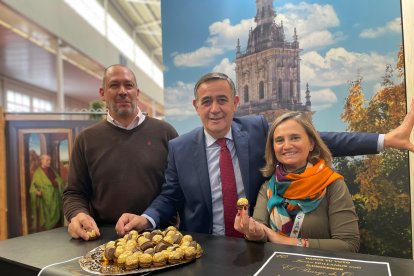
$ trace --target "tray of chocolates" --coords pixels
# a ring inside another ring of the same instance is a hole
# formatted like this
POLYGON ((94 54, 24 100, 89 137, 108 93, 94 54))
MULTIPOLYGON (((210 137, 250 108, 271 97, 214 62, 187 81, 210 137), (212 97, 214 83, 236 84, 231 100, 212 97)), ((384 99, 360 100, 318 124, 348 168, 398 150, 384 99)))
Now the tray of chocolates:
POLYGON ((203 251, 199 243, 195 241, 191 235, 184 235, 171 225, 163 231, 158 229, 148 232, 139 233, 135 230, 131 231, 123 237, 113 241, 108 242, 95 248, 79 259, 79 263, 82 269, 90 273, 102 275, 124 275, 148 272, 185 264, 193 261, 201 256, 203 251))

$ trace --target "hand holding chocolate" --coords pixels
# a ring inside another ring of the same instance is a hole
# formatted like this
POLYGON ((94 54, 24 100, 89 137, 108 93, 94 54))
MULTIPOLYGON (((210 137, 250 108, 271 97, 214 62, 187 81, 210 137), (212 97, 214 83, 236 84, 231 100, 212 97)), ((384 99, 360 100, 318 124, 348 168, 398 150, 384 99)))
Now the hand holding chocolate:
POLYGON ((238 198, 237 205, 237 209, 240 210, 244 209, 246 206, 246 210, 249 206, 249 203, 247 198, 240 198, 239 200, 238 198))
POLYGON ((95 230, 90 230, 92 231, 87 231, 88 237, 89 235, 89 240, 91 241, 97 239, 98 237, 95 230))

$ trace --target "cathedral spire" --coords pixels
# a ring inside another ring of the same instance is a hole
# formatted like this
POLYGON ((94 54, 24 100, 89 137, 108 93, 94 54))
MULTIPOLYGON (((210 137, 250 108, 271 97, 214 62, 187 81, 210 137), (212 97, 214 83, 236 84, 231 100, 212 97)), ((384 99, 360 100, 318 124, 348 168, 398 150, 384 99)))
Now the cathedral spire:
POLYGON ((262 25, 268 23, 273 23, 274 17, 275 19, 276 14, 273 8, 273 0, 256 0, 256 4, 257 12, 256 14, 255 21, 258 25, 262 25))
POLYGON ((295 45, 295 47, 299 48, 299 45, 297 31, 295 26, 294 30, 293 41, 293 45, 295 45))
POLYGON ((311 109, 310 92, 308 83, 306 83, 306 90, 305 95, 306 101, 305 106, 306 104, 306 109, 310 111, 311 109))
POLYGON ((241 97, 240 104, 236 112, 237 116, 242 116, 250 114, 264 114, 268 122, 272 122, 277 115, 283 110, 311 111, 311 107, 309 86, 307 84, 307 89, 305 99, 301 97, 300 67, 299 46, 299 39, 295 28, 292 41, 286 41, 283 23, 280 19, 276 19, 276 14, 273 4, 274 0, 256 0, 256 15, 254 19, 256 24, 255 28, 249 28, 247 44, 244 51, 240 45, 240 40, 237 40, 235 61, 236 65, 235 72, 236 72, 237 92, 241 97), (306 100, 306 104, 302 103, 302 99, 306 100))

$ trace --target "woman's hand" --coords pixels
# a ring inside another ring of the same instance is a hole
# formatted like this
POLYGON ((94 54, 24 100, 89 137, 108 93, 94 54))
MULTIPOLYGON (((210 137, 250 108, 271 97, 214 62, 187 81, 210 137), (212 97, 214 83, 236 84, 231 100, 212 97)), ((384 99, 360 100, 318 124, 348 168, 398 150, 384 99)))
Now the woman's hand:
POLYGON ((269 241, 273 243, 284 244, 291 244, 291 243, 287 241, 291 239, 287 237, 282 235, 270 228, 266 227, 266 229, 264 229, 266 233, 268 240, 269 241))
MULTIPOLYGON (((296 246, 298 242, 298 240, 297 238, 293 238, 282 235, 270 228, 266 227, 265 226, 264 230, 267 236, 268 241, 272 242, 273 243, 289 245, 294 245, 296 246)), ((302 239, 303 245, 305 247, 307 247, 307 241, 306 239, 302 239)))
POLYGON ((238 212, 235 218, 234 227, 235 229, 243 234, 244 234, 245 238, 249 240, 255 241, 264 239, 266 234, 264 229, 264 225, 256 221, 251 217, 249 217, 247 211, 247 207, 240 210, 238 210, 238 212))

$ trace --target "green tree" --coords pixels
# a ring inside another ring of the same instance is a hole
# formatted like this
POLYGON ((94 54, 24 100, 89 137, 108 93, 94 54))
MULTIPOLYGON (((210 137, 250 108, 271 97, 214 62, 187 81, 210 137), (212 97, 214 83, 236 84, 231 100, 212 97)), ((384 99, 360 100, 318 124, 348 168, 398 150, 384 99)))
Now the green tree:
MULTIPOLYGON (((379 155, 354 158, 352 163, 347 159, 337 159, 334 164, 343 174, 350 188, 360 220, 361 242, 361 252, 365 253, 398 257, 411 258, 411 243, 407 243, 411 238, 409 183, 408 152, 388 149, 379 155)), ((347 123, 347 130, 354 131, 385 133, 398 126, 406 115, 406 96, 405 91, 403 54, 401 46, 398 55, 398 59, 394 70, 391 65, 387 65, 381 86, 371 99, 366 101, 362 86, 364 78, 360 77, 350 83, 349 93, 345 101, 344 110, 340 117, 347 123), (396 72, 398 77, 393 77, 396 72)))
POLYGON ((90 111, 94 113, 90 114, 90 119, 93 120, 101 120, 105 117, 104 114, 101 113, 105 111, 105 103, 101 101, 98 100, 90 102, 90 111))

